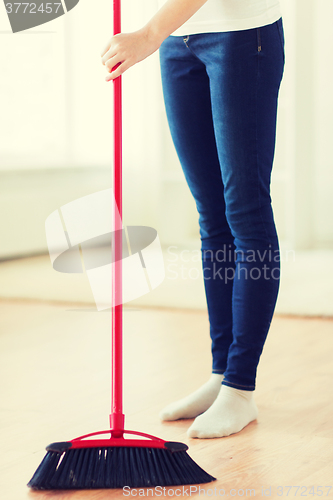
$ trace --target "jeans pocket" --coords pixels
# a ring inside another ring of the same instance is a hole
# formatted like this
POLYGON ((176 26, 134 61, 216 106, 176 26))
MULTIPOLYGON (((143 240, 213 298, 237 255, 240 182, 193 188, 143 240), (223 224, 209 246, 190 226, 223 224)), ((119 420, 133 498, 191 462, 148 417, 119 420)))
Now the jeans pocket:
POLYGON ((281 45, 281 47, 283 55, 283 61, 285 61, 285 42, 283 26, 282 18, 281 18, 274 24, 276 24, 278 32, 281 45))

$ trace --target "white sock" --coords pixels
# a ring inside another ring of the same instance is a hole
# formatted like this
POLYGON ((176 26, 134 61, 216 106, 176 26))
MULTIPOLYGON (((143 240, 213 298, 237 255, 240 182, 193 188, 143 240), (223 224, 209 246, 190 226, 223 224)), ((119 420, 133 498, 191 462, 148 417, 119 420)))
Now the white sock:
POLYGON ((220 392, 223 375, 217 374, 212 374, 209 380, 195 392, 184 398, 169 405, 160 412, 160 416, 161 420, 168 420, 166 421, 182 419, 194 418, 207 410, 213 403, 220 392))
POLYGON ((219 394, 215 401, 206 412, 196 418, 187 433, 189 437, 196 438, 216 438, 230 435, 238 432, 244 428, 249 423, 257 418, 258 412, 253 396, 253 391, 247 391, 236 389, 222 384, 219 394))

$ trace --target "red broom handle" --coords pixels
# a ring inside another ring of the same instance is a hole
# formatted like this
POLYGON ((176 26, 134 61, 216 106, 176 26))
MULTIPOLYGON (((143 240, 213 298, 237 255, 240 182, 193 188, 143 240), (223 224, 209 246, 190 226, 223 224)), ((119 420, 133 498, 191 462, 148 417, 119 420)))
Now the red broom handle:
MULTIPOLYGON (((114 190, 114 206, 112 259, 113 263, 112 284, 112 366, 111 383, 112 387, 111 404, 110 426, 113 431, 111 436, 122 438, 124 427, 123 400, 123 354, 122 339, 123 319, 122 296, 122 88, 121 75, 113 81, 114 87, 114 174, 113 182, 114 190)), ((113 0, 113 33, 115 35, 121 32, 121 9, 120 0, 113 0)))

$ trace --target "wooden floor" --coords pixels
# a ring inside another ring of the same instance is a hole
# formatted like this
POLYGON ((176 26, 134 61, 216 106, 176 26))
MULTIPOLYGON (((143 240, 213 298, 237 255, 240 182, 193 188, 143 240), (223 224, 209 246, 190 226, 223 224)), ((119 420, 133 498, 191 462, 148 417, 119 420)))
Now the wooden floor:
MULTIPOLYGON (((124 314, 125 332, 125 410, 127 417, 127 428, 150 433, 165 439, 185 442, 190 446, 189 453, 198 464, 217 478, 216 482, 201 486, 201 492, 192 490, 192 497, 216 496, 241 497, 300 497, 317 498, 322 490, 322 498, 333 498, 333 320, 316 318, 274 317, 259 367, 255 394, 260 416, 240 433, 226 438, 207 440, 187 439, 186 431, 192 421, 161 423, 157 414, 163 406, 195 389, 209 377, 210 361, 207 317, 204 312, 155 309, 126 309, 124 314)), ((106 490, 63 492, 32 492, 25 486, 44 455, 44 447, 51 442, 71 439, 82 434, 107 429, 109 412, 110 313, 75 305, 17 301, 0 301, 0 353, 1 397, 0 416, 1 428, 0 495, 2 500, 45 499, 65 500, 124 498, 122 490, 106 490)), ((180 492, 165 490, 163 497, 174 496, 180 492)))

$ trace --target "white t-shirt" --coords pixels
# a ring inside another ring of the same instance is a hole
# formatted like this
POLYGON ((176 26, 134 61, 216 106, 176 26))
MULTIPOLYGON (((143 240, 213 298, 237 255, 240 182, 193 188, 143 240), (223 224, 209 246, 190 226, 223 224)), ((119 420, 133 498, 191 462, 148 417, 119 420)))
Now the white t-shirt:
MULTIPOLYGON (((208 0, 192 17, 171 35, 181 36, 202 33, 245 30, 259 27, 271 24, 276 21, 281 17, 280 0, 208 0)), ((159 8, 168 0, 158 0, 159 8)))

